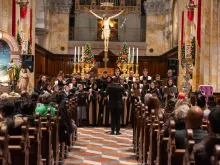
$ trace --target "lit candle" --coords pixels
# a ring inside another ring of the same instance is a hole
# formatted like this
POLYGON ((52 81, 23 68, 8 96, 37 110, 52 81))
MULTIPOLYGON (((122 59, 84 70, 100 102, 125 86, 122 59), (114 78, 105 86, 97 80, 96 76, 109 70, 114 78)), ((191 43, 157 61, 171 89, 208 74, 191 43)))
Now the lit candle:
POLYGON ((130 53, 130 48, 129 46, 129 51, 128 58, 128 62, 129 64, 131 60, 130 53))
POLYGON ((138 63, 138 52, 139 54, 138 50, 139 51, 137 47, 137 52, 136 56, 137 54, 136 61, 137 65, 138 63))
POLYGON ((76 59, 77 53, 76 55, 77 50, 76 49, 77 49, 75 45, 75 49, 74 59, 74 63, 76 63, 76 59))
POLYGON ((134 46, 133 49, 133 54, 132 63, 134 63, 134 46))
POLYGON ((78 64, 80 61, 80 47, 78 47, 78 64))

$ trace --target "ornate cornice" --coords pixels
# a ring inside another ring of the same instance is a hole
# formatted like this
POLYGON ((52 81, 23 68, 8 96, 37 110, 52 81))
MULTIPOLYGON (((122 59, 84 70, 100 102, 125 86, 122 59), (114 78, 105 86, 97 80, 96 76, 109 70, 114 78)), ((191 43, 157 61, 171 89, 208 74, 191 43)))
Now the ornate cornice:
POLYGON ((71 10, 72 4, 72 0, 51 0, 48 2, 48 6, 50 10, 50 11, 58 13, 65 13, 69 14, 71 10))
POLYGON ((170 0, 145 0, 143 6, 144 4, 144 7, 146 15, 153 15, 164 14, 167 8, 168 10, 169 8, 170 0))

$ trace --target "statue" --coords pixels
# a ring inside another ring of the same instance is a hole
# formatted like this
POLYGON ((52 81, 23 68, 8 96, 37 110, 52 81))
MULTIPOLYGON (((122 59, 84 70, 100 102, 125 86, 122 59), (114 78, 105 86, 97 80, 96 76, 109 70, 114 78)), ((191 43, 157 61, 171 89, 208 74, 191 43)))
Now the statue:
POLYGON ((8 72, 11 88, 11 90, 14 91, 15 89, 15 85, 17 78, 17 66, 13 59, 11 59, 11 60, 8 67, 8 72))
POLYGON ((109 27, 110 25, 110 20, 114 18, 119 16, 120 15, 125 11, 123 10, 119 13, 110 17, 106 16, 108 15, 103 15, 103 17, 100 16, 95 13, 91 10, 88 11, 91 13, 96 17, 102 20, 103 20, 104 28, 102 30, 102 38, 104 41, 105 52, 106 51, 108 51, 108 47, 110 34, 111 31, 109 27))

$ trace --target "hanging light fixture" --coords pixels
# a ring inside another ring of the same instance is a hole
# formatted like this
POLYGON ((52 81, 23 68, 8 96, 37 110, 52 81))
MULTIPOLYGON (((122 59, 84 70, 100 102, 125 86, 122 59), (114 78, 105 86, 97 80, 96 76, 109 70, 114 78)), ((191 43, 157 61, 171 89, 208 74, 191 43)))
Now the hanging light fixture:
POLYGON ((195 10, 193 9, 197 8, 198 5, 197 0, 188 0, 187 4, 187 8, 190 10, 195 10))
POLYGON ((3 37, 3 32, 0 28, 0 41, 3 37))
POLYGON ((29 0, 17 0, 16 3, 21 7, 19 8, 24 8, 25 7, 29 4, 29 0))

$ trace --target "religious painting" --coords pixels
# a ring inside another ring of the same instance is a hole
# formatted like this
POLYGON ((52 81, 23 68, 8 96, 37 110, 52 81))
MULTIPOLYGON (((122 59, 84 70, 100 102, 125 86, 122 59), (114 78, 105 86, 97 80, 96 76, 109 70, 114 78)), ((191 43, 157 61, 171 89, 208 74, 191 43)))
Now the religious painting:
POLYGON ((0 85, 3 86, 7 86, 7 85, 9 81, 8 71, 6 70, 8 70, 8 66, 10 62, 10 49, 9 45, 5 42, 6 41, 0 40, 0 85))
MULTIPOLYGON (((109 40, 112 41, 118 41, 118 19, 111 19, 110 22, 110 29, 111 31, 109 40)), ((104 26, 103 24, 103 20, 99 19, 98 18, 97 25, 97 39, 98 41, 102 41, 103 40, 102 37, 102 30, 104 26)))

